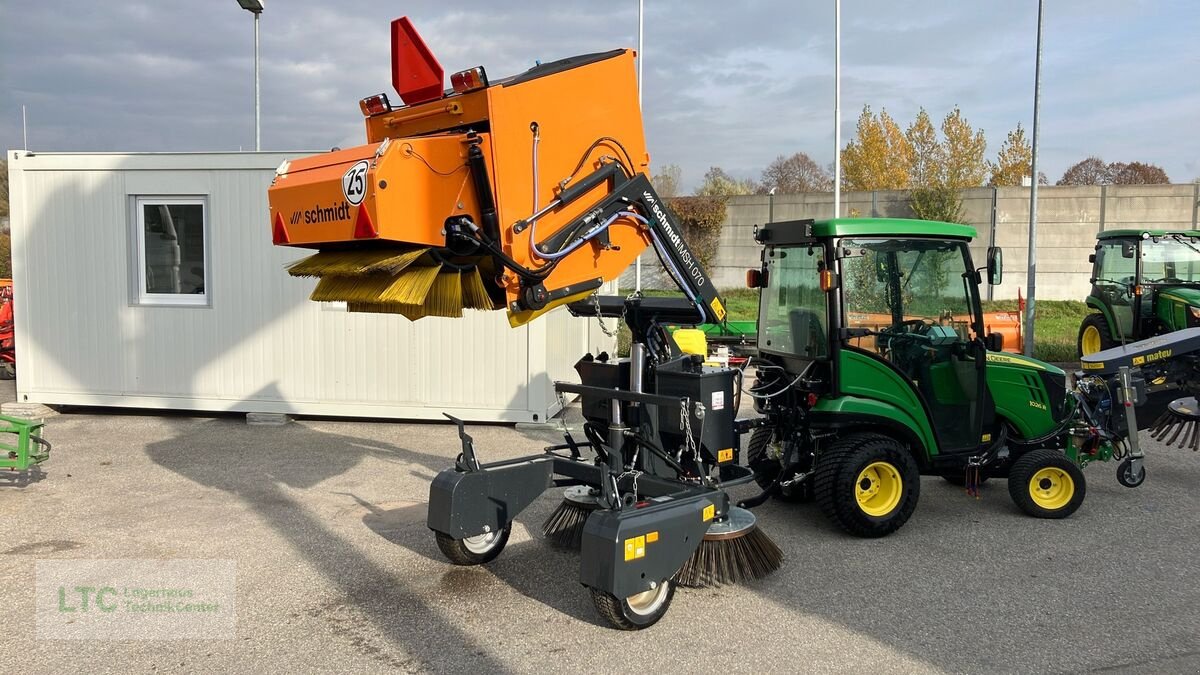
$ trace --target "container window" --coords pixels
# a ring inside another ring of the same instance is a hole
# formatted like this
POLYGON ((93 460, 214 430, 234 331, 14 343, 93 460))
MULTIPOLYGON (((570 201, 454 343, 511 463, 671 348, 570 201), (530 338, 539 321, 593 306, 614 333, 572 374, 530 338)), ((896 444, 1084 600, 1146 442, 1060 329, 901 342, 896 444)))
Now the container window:
POLYGON ((138 300, 140 304, 177 305, 208 305, 207 280, 207 243, 208 231, 205 199, 199 198, 137 197, 136 202, 136 218, 138 300))

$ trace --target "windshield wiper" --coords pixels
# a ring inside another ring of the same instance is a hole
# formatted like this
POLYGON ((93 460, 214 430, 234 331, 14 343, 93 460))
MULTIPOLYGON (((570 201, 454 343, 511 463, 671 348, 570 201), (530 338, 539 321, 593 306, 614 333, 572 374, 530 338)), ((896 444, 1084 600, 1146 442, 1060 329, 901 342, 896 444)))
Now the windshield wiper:
POLYGON ((1177 234, 1172 234, 1168 236, 1170 236, 1175 240, 1183 244, 1189 248, 1195 253, 1200 254, 1200 248, 1198 248, 1189 241, 1188 239, 1181 235, 1177 234))

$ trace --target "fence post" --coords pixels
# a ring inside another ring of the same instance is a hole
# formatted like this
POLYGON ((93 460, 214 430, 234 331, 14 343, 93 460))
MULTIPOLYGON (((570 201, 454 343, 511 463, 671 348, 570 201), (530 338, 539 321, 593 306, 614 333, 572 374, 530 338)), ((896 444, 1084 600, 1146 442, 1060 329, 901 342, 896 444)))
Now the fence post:
POLYGON ((1192 216, 1192 230, 1196 230, 1198 223, 1198 215, 1200 215, 1200 180, 1194 183, 1192 216))
POLYGON ((1099 223, 1098 233, 1104 231, 1105 227, 1106 197, 1106 185, 1100 185, 1100 200, 1099 223))
MULTIPOLYGON (((877 191, 873 189, 871 193, 872 213, 872 218, 879 218, 877 207, 877 191)), ((1193 213, 1193 227, 1195 224, 1195 210, 1193 213)))

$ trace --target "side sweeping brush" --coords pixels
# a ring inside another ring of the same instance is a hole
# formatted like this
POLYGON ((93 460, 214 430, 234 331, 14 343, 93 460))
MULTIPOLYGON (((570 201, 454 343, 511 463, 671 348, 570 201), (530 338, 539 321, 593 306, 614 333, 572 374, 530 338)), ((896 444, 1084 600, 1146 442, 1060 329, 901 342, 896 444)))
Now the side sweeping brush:
POLYGON ((1166 411, 1156 420, 1149 430, 1153 439, 1164 442, 1168 446, 1177 443, 1177 447, 1182 449, 1190 446, 1193 451, 1200 449, 1200 407, 1195 397, 1185 397, 1173 401, 1169 404, 1166 411))
POLYGON ((571 486, 564 490, 562 501, 542 525, 542 533, 551 544, 560 548, 578 550, 582 547, 582 536, 587 519, 598 507, 598 502, 593 493, 594 489, 587 486, 571 486))
POLYGON ((773 541, 757 527, 755 516, 748 510, 737 507, 731 507, 725 519, 712 524, 698 548, 678 572, 674 580, 681 586, 697 588, 713 587, 762 578, 781 567, 784 554, 773 541))

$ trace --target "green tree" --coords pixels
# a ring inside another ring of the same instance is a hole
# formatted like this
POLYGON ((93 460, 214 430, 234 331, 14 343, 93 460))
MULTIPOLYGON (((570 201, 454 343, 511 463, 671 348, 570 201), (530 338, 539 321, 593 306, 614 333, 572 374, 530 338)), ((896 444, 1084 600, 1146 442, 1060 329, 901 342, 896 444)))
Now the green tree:
MULTIPOLYGON (((990 186, 1021 186, 1024 178, 1031 175, 1032 151, 1030 143, 1026 138, 1023 127, 1018 123, 1017 127, 1008 133, 1006 140, 998 152, 996 162, 990 165, 991 178, 989 182, 990 186)), ((1044 177, 1039 175, 1039 185, 1044 177)))
POLYGON ((848 190, 868 190, 903 189, 909 186, 913 159, 913 150, 901 129, 885 110, 881 110, 878 116, 873 114, 869 106, 864 107, 859 119, 855 136, 842 151, 843 187, 848 190))
POLYGON ((735 179, 722 169, 714 166, 707 171, 700 186, 695 192, 696 196, 730 196, 754 194, 756 187, 752 180, 743 180, 735 179))

